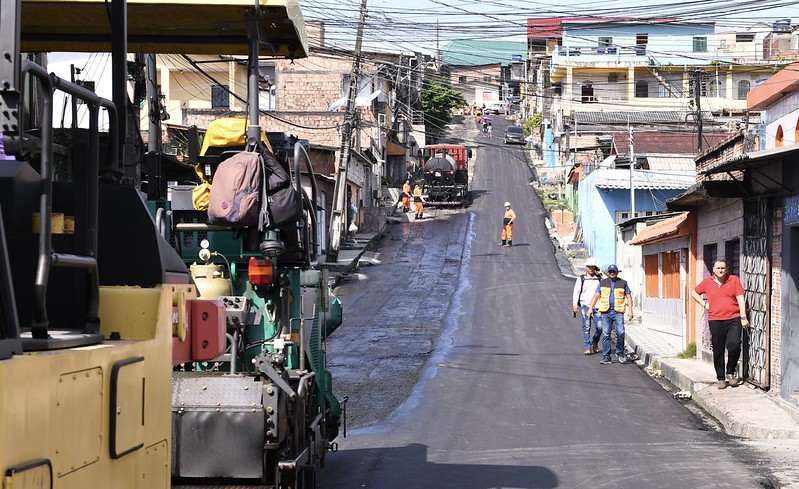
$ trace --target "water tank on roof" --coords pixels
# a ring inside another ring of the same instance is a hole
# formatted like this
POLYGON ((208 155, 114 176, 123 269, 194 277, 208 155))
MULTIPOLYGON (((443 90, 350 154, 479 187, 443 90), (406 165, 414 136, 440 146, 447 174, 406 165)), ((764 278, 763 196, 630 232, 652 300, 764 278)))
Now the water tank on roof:
POLYGON ((772 27, 774 32, 790 32, 791 28, 791 19, 781 19, 774 22, 772 27))

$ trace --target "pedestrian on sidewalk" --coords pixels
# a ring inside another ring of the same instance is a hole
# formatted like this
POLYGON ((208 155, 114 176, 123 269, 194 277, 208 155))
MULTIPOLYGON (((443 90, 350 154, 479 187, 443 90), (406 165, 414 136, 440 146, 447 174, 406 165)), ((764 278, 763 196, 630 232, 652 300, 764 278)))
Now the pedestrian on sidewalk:
POLYGON ((613 264, 607 268, 607 278, 602 279, 597 287, 587 313, 589 319, 594 313, 594 307, 599 311, 602 328, 602 346, 603 358, 600 364, 606 365, 611 363, 611 329, 615 326, 616 338, 616 353, 620 364, 627 363, 624 347, 625 341, 625 330, 624 326, 625 316, 628 321, 633 317, 631 292, 626 281, 618 277, 619 271, 617 265, 613 264))
POLYGON ((503 223, 500 246, 512 247, 513 231, 513 226, 516 218, 516 214, 511 207, 511 203, 506 201, 504 204, 505 210, 503 218, 503 223))
POLYGON ((593 257, 589 257, 585 263, 585 272, 576 279, 573 290, 572 310, 575 317, 578 312, 581 316, 583 337, 585 350, 583 354, 588 355, 599 352, 598 344, 601 336, 602 330, 598 323, 598 317, 593 318, 587 314, 593 297, 601 279, 601 274, 599 271, 596 261, 593 257), (593 339, 592 340, 591 329, 592 323, 594 327, 593 339))
POLYGON ((413 192, 413 198, 415 206, 416 214, 416 219, 423 219, 423 211, 424 207, 423 205, 422 190, 420 185, 416 185, 413 192))
POLYGON ((411 202, 411 194, 412 190, 411 188, 410 181, 406 179, 406 180, 402 187, 402 194, 401 199, 403 211, 407 213, 411 211, 410 200, 411 202))
POLYGON ((743 287, 738 277, 729 273, 728 263, 723 259, 716 259, 713 265, 713 275, 705 279, 691 291, 691 297, 707 311, 707 316, 710 332, 714 366, 717 378, 717 389, 725 389, 729 383, 733 388, 740 382, 735 374, 741 351, 741 340, 742 328, 748 328, 749 324, 746 313, 743 287), (724 354, 725 348, 727 352, 727 361, 725 370, 724 354), (702 293, 708 300, 702 299, 702 293))

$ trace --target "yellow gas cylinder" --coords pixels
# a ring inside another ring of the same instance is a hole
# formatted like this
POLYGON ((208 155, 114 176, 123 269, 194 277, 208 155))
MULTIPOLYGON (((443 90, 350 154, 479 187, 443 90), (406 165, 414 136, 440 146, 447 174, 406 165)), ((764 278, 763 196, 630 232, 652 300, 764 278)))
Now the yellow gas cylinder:
POLYGON ((199 264, 195 263, 190 266, 191 275, 194 279, 198 289, 198 295, 204 299, 214 300, 221 296, 228 296, 233 294, 231 281, 225 277, 224 270, 224 266, 219 264, 199 264))

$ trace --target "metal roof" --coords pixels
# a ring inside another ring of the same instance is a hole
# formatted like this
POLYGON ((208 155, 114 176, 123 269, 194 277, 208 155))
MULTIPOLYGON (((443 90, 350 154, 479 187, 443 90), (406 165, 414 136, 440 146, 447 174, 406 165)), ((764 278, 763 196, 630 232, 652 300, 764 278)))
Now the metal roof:
POLYGON ((442 54, 442 59, 444 64, 455 66, 476 66, 500 63, 507 66, 512 60, 512 55, 521 55, 523 59, 527 57, 527 47, 526 42, 502 41, 462 40, 456 40, 449 43, 442 54))
POLYGON ((680 234, 680 225, 688 219, 689 213, 685 212, 681 214, 647 226, 636 235, 629 243, 631 245, 640 245, 655 242, 673 236, 680 234))
POLYGON ((649 169, 655 171, 681 171, 690 172, 695 171, 696 168, 694 158, 690 156, 655 155, 654 155, 647 155, 646 158, 649 169))
MULTIPOLYGON (((637 170, 633 172, 633 184, 636 189, 641 189, 652 190, 659 189, 663 190, 668 189, 687 189, 696 182, 695 172, 685 172, 685 176, 673 173, 669 174, 662 174, 641 170, 637 170)), ((604 189, 630 189, 630 171, 626 169, 617 169, 601 168, 592 172, 594 179, 594 184, 597 188, 604 189)))
MULTIPOLYGON (((629 123, 640 124, 663 123, 685 123, 688 112, 668 111, 574 111, 573 117, 576 124, 625 124, 629 123)), ((703 111, 702 116, 703 120, 708 122, 713 120, 712 112, 707 111, 703 111)))

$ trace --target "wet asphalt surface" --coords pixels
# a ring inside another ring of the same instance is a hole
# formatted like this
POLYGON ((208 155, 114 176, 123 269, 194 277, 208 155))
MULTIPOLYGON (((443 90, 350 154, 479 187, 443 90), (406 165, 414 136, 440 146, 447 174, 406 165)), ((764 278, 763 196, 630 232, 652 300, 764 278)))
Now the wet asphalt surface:
POLYGON ((634 364, 599 366, 600 355, 584 356, 580 328, 569 310, 573 280, 564 278, 544 224, 544 207, 529 184, 533 178, 522 148, 502 145, 503 117, 494 116, 494 139, 465 133, 480 142, 472 185, 474 201, 467 209, 432 210, 423 221, 391 225, 373 256, 381 262, 347 278, 336 290, 345 305, 345 322, 328 340, 328 352, 336 396, 348 398, 348 438, 338 437, 339 452, 329 454, 319 478, 321 488, 557 488, 774 487, 766 461, 726 436, 708 428, 634 364), (518 216, 512 248, 498 247, 503 201, 510 200, 518 216))

